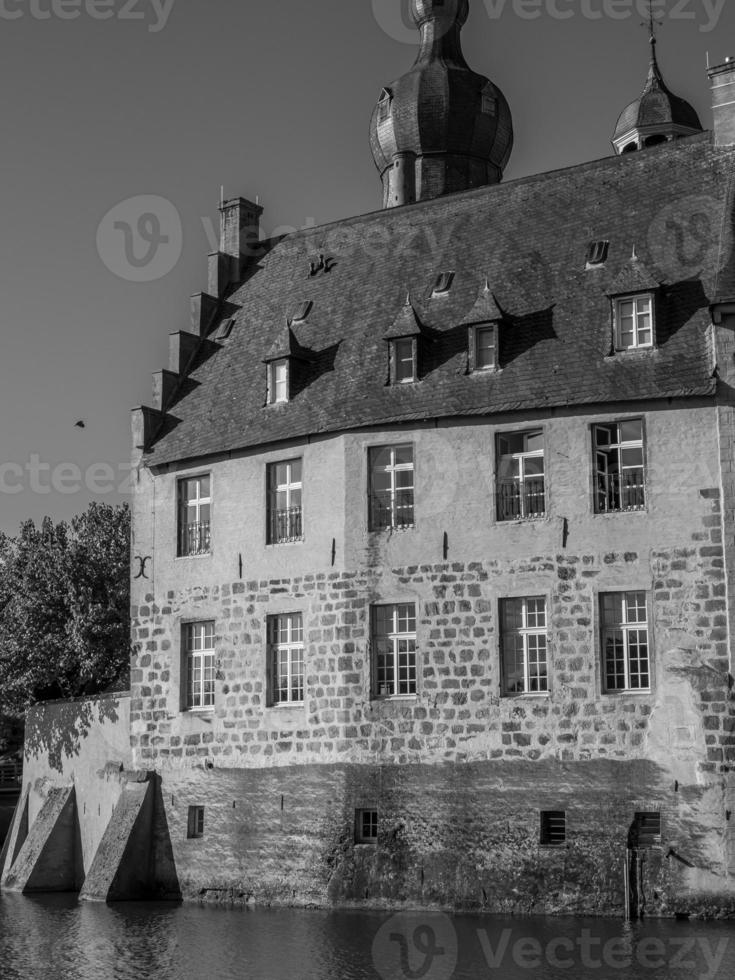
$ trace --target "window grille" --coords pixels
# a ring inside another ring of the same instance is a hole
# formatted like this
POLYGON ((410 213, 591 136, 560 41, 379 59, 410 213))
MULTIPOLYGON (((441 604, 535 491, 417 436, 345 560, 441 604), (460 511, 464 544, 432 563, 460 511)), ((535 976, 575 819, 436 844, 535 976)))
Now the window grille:
POLYGON ((375 697, 387 697, 417 694, 416 609, 412 602, 377 606, 373 610, 373 671, 374 693, 375 697))
POLYGON ((503 598, 500 604, 501 618, 502 686, 504 695, 534 694, 545 693, 549 690, 548 682, 546 601, 544 597, 503 598))
POLYGON ((647 613, 647 594, 643 591, 607 593, 600 596, 601 607, 604 690, 609 693, 623 691, 650 691, 650 676, 647 613))

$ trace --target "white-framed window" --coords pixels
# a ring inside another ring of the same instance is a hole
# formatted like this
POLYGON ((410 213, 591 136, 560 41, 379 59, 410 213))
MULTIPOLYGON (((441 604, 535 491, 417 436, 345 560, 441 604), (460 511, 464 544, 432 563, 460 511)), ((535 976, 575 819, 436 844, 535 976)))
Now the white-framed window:
POLYGON ((211 476, 208 474, 180 479, 177 483, 178 513, 177 552, 178 557, 207 554, 210 550, 211 536, 211 476))
POLYGON ((472 343, 472 353, 473 357, 471 367, 472 371, 483 371, 494 370, 497 366, 497 334, 495 325, 471 327, 473 332, 472 343))
POLYGON ((355 812, 355 842, 359 843, 376 844, 378 836, 378 813, 377 809, 371 808, 369 809, 357 809, 355 812))
POLYGON ((369 449, 369 527, 371 531, 411 528, 414 524, 414 474, 413 445, 404 445, 376 447, 369 449))
POLYGON ((204 822, 205 810, 204 806, 198 805, 188 806, 187 821, 187 838, 192 839, 204 837, 204 822))
POLYGON ((502 599, 500 605, 502 664, 502 690, 504 695, 537 694, 548 692, 547 629, 546 598, 537 596, 502 599))
POLYGON ((642 294, 640 295, 622 297, 614 299, 615 323, 615 348, 620 351, 652 348, 654 341, 654 313, 655 307, 653 294, 642 294))
POLYGON ((289 358, 282 358, 269 362, 267 366, 268 392, 267 399, 269 404, 286 403, 289 399, 289 358))
POLYGON ((391 358, 392 378, 393 384, 400 384, 413 382, 417 380, 417 346, 415 338, 402 338, 391 341, 391 358))
POLYGON ((267 540, 269 544, 279 544, 303 540, 302 475, 302 459, 297 458, 285 461, 269 464, 267 470, 268 490, 267 513, 267 540))
POLYGON ((649 691, 651 686, 648 629, 647 596, 645 591, 605 593, 600 595, 601 623, 601 644, 603 664, 603 688, 606 694, 624 691, 649 691))
POLYGON ((545 516, 546 506, 544 463, 544 441, 542 429, 519 432, 505 433, 497 435, 497 521, 505 521, 529 518, 541 518, 545 516))
POLYGON ((412 602, 373 606, 373 675, 374 697, 390 697, 416 694, 417 688, 416 615, 416 607, 412 602))
POLYGON ((540 844, 543 846, 562 846, 566 841, 566 812, 562 810, 557 811, 541 811, 540 816, 540 844))
POLYGON ((645 481, 644 458, 643 421, 639 418, 593 425, 593 442, 595 477, 595 513, 603 513, 644 510, 645 506, 645 481))
POLYGON ((208 621, 185 624, 183 628, 187 683, 186 692, 186 706, 190 709, 210 709, 214 707, 215 677, 214 621, 208 621))
POLYGON ((304 699, 304 654, 303 621, 302 612, 273 615, 268 617, 268 639, 270 670, 270 701, 272 705, 292 703, 302 703, 304 699))

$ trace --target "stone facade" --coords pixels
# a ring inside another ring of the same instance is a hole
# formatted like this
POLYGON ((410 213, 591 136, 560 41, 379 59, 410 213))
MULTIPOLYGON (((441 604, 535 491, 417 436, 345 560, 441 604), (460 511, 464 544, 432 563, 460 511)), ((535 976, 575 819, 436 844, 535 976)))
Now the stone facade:
POLYGON ((149 581, 134 580, 131 736, 135 765, 160 772, 166 816, 183 894, 244 900, 313 903, 435 904, 509 911, 623 911, 626 839, 637 811, 661 814, 662 838, 645 863, 647 912, 719 911, 731 905, 732 835, 728 812, 735 723, 729 692, 728 604, 719 467, 722 442, 715 405, 691 402, 676 409, 665 405, 549 413, 544 417, 354 433, 265 453, 141 475, 135 513, 136 552, 155 555, 149 581), (621 418, 644 418, 647 510, 597 516, 592 501, 591 424, 621 418), (600 594, 640 589, 647 597, 652 679, 649 692, 603 693, 600 594), (548 615, 549 693, 504 697, 502 693, 499 602, 512 596, 544 596, 548 615), (496 434, 539 427, 544 431, 547 484, 546 518, 530 521, 498 522, 494 502, 496 434), (370 532, 367 527, 367 451, 371 446, 410 441, 415 447, 416 527, 398 532, 370 532), (415 603, 418 676, 416 696, 374 697, 370 609, 385 601, 415 603), (304 543, 265 544, 265 468, 269 462, 302 456, 304 461, 304 543), (267 617, 302 612, 306 668, 304 703, 272 706, 269 699, 267 617), (174 499, 179 476, 206 471, 212 475, 213 523, 211 555, 177 558, 174 499), (212 711, 183 711, 182 625, 205 620, 215 623, 216 693, 212 711), (567 845, 540 846, 539 814, 566 810, 567 845), (378 809, 378 847, 355 843, 355 811, 378 809), (186 839, 188 807, 205 807, 205 837, 186 839), (243 556, 242 578, 228 574, 243 556))

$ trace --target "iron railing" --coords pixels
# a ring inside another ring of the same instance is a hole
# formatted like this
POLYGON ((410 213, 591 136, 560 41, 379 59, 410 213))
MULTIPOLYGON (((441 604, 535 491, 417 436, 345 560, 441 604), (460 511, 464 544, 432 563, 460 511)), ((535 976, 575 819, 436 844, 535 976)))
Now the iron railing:
POLYGON ((180 525, 179 532, 179 556, 187 556, 208 554, 210 550, 210 522, 199 522, 188 524, 180 525))
POLYGON ((269 544, 279 544, 299 541, 303 539, 302 507, 294 507, 289 509, 271 510, 269 516, 269 544))
POLYGON ((375 531, 390 529, 401 529, 413 527, 414 523, 414 490, 399 490, 394 492, 386 492, 371 494, 369 498, 370 512, 370 530, 375 531))
POLYGON ((504 481, 499 481, 497 488, 497 499, 498 521, 505 521, 526 518, 541 518, 545 516, 545 480, 542 476, 522 480, 504 481))
POLYGON ((621 474, 597 474, 597 512, 601 513, 642 510, 645 506, 645 491, 643 474, 642 470, 625 471, 621 474))

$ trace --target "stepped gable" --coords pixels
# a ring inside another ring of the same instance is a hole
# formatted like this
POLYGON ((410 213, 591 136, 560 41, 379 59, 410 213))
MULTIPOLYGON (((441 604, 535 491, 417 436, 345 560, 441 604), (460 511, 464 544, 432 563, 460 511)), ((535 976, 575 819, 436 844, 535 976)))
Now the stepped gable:
POLYGON ((147 445, 146 462, 152 466, 327 432, 426 418, 458 417, 561 406, 715 394, 714 365, 707 339, 710 303, 733 283, 732 222, 722 220, 728 204, 729 153, 712 145, 710 133, 670 142, 655 153, 628 154, 518 181, 451 195, 403 209, 381 211, 262 243, 262 253, 245 281, 222 298, 237 321, 226 343, 205 345, 175 394, 147 445), (611 357, 611 289, 634 251, 662 284, 656 351, 611 357), (337 350, 332 364, 311 379, 287 405, 265 406, 265 363, 286 310, 295 309, 308 298, 320 314, 292 327, 295 340, 304 350, 337 350), (478 379, 466 377, 467 319, 485 279, 490 281, 512 328, 501 371, 478 379), (441 351, 418 383, 386 388, 386 337, 408 288, 421 323, 433 338, 432 351, 441 351), (692 265, 691 249, 681 248, 668 220, 684 215, 694 187, 697 201, 707 201, 712 248, 700 248, 702 268, 692 265), (604 266, 586 272, 588 245, 596 239, 610 240, 609 254, 604 266), (431 299, 438 272, 456 270, 449 295, 431 299), (319 254, 327 255, 327 270, 312 274, 319 254), (722 254, 724 269, 715 268, 722 254))

